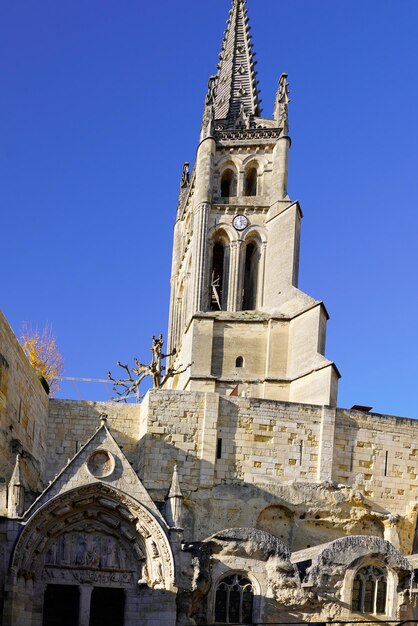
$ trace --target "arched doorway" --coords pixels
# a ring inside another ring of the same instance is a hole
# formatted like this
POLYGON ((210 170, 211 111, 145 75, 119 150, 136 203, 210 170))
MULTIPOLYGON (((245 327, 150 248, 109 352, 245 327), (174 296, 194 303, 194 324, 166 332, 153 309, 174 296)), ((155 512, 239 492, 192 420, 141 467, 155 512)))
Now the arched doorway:
POLYGON ((140 615, 144 610, 158 614, 160 604, 169 605, 167 624, 175 624, 176 615, 173 556, 166 532, 160 520, 138 502, 104 483, 95 483, 69 491, 55 498, 45 505, 30 518, 17 543, 12 563, 13 583, 10 614, 12 626, 25 626, 33 622, 33 615, 42 615, 42 626, 67 626, 63 614, 68 615, 68 626, 118 626, 141 624, 140 615), (138 615, 137 621, 126 622, 124 615, 138 615), (146 586, 153 594, 140 594, 146 586))

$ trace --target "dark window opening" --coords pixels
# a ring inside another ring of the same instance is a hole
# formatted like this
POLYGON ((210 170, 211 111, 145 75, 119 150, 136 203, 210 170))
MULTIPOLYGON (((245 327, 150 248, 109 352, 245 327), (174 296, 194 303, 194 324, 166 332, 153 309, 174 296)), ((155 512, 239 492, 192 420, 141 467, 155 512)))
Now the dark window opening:
POLYGON ((225 247, 221 244, 216 244, 213 248, 212 267, 210 293, 210 307, 212 311, 223 310, 224 275, 225 267, 225 247))
POLYGON ((222 438, 218 438, 217 441, 217 454, 216 458, 219 459, 221 459, 222 455, 222 438))
POLYGON ((228 169, 223 172, 221 182, 221 197, 226 198, 235 197, 237 194, 237 178, 235 173, 230 169, 228 169))
POLYGON ((232 575, 223 579, 219 584, 216 591, 215 602, 215 622, 219 624, 243 624, 252 622, 253 598, 253 589, 250 581, 241 575, 232 575))
POLYGON ((259 252, 257 247, 254 243, 249 243, 246 250, 245 261, 244 286, 242 310, 255 310, 257 305, 258 269, 259 271, 259 252))
POLYGON ((90 617, 89 626, 123 626, 124 622, 125 597, 124 590, 120 588, 115 588, 95 587, 92 593, 91 600, 90 617))
POLYGON ((79 590, 78 586, 68 585, 54 585, 48 584, 44 596, 43 619, 42 626, 74 626, 78 624, 79 614, 79 590))
POLYGON ((238 356, 236 359, 236 365, 235 363, 236 368, 242 368, 244 365, 244 358, 242 356, 238 356))
POLYGON ((386 609, 387 587, 385 570, 372 566, 362 568, 358 571, 353 582, 352 601, 352 610, 363 613, 376 614, 386 614, 386 609))
POLYGON ((245 196, 257 196, 257 187, 258 179, 257 170, 254 166, 247 171, 245 181, 245 196))

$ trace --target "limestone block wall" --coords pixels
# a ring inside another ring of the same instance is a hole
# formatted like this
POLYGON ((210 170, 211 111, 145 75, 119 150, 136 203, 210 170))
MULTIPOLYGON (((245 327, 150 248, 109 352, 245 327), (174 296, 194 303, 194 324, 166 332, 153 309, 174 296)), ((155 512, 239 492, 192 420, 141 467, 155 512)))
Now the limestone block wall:
POLYGON ((215 474, 217 483, 225 480, 242 479, 247 483, 264 483, 291 480, 316 480, 317 471, 321 414, 317 407, 305 406, 273 401, 237 398, 231 399, 221 398, 218 426, 218 436, 222 441, 221 458, 216 459, 215 474))
MULTIPOLYGON (((216 394, 182 391, 161 391, 150 391, 141 406, 140 440, 138 453, 139 465, 139 475, 147 489, 157 491, 158 497, 164 497, 169 487, 174 466, 177 461, 183 487, 186 491, 200 485, 201 468, 204 475, 204 470, 201 464, 202 456, 209 457, 205 427, 205 412, 207 413, 207 397, 219 398, 216 394)), ((214 415, 214 424, 218 415, 214 415)))
MULTIPOLYGON (((418 467, 418 421, 407 419, 315 405, 242 397, 224 397, 216 393, 170 390, 151 390, 141 405, 51 400, 48 439, 49 460, 45 480, 51 480, 98 428, 102 411, 108 415, 108 426, 154 500, 163 502, 170 485, 174 464, 178 465, 180 482, 185 498, 185 513, 189 539, 206 537, 211 533, 230 526, 254 526, 266 506, 292 506, 283 494, 288 485, 325 485, 334 483, 342 499, 355 502, 357 518, 365 514, 371 533, 377 524, 372 511, 401 514, 405 520, 406 544, 412 546, 415 516, 407 519, 411 506, 415 505, 418 467), (358 491, 363 495, 363 500, 356 501, 358 491), (251 515, 248 499, 251 491, 251 515)), ((322 518, 325 513, 312 497, 312 524, 319 533, 326 522, 322 518)), ((299 549, 304 547, 302 539, 292 539, 299 549)), ((342 526, 336 536, 344 533, 342 526)), ((380 523, 379 534, 384 533, 380 523)), ((284 515, 296 515, 296 511, 284 515)))
POLYGON ((368 499, 381 505, 396 513, 404 513, 407 505, 415 501, 418 494, 418 420, 377 414, 367 414, 357 411, 338 409, 336 413, 333 473, 333 479, 338 482, 356 486, 368 499))
POLYGON ((137 459, 137 454, 140 405, 110 402, 100 402, 51 399, 49 407, 48 438, 48 456, 45 474, 45 483, 51 480, 92 436, 100 425, 100 415, 104 413, 107 415, 107 424, 118 443, 122 448, 129 461, 135 466, 137 459))
POLYGON ((175 460, 177 460, 182 488, 189 490, 199 486, 211 487, 226 481, 243 480, 248 483, 262 483, 292 480, 316 480, 318 469, 318 460, 322 411, 321 407, 263 400, 234 397, 226 398, 213 393, 167 391, 150 391, 146 404, 142 406, 140 456, 144 460, 141 466, 141 476, 146 487, 154 490, 165 489, 168 485, 175 460))
POLYGON ((17 339, 3 314, 0 311, 0 490, 4 491, 13 471, 17 451, 22 451, 22 471, 27 488, 36 490, 38 483, 38 475, 43 473, 46 464, 47 448, 46 444, 47 432, 48 397, 23 351, 17 339))

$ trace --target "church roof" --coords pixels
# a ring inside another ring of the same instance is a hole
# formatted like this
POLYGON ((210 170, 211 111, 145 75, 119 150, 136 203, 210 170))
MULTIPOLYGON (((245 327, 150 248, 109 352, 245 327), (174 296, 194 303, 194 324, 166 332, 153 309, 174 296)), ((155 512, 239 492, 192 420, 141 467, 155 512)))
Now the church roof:
POLYGON ((218 72, 216 76, 214 99, 214 119, 236 118, 243 109, 249 115, 260 116, 260 106, 259 91, 257 87, 256 73, 254 69, 255 64, 246 6, 246 0, 233 0, 233 3, 223 40, 218 67, 218 72))

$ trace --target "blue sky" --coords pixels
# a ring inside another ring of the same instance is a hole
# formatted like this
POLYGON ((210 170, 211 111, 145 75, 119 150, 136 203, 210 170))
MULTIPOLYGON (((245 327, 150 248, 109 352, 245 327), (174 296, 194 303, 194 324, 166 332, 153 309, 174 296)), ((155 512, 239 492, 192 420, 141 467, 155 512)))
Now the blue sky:
MULTIPOLYGON (((18 335, 25 319, 35 325, 52 324, 65 359, 65 376, 102 378, 117 360, 147 359, 151 335, 167 328, 172 233, 182 162, 194 160, 208 76, 214 73, 230 0, 155 0, 73 0, 64 3, 53 0, 4 0, 0 5, 0 109, 1 307, 18 335)), ((338 406, 371 405, 376 411, 417 417, 417 273, 418 188, 417 165, 418 126, 417 115, 418 3, 414 0, 248 0, 265 115, 271 116, 278 76, 287 70, 291 87, 290 128, 292 140, 289 187, 291 198, 301 201, 303 212, 300 287, 325 303, 331 317, 328 327, 327 355, 342 371, 338 406)), ((64 383, 60 397, 105 399, 109 396, 104 385, 64 383)))

